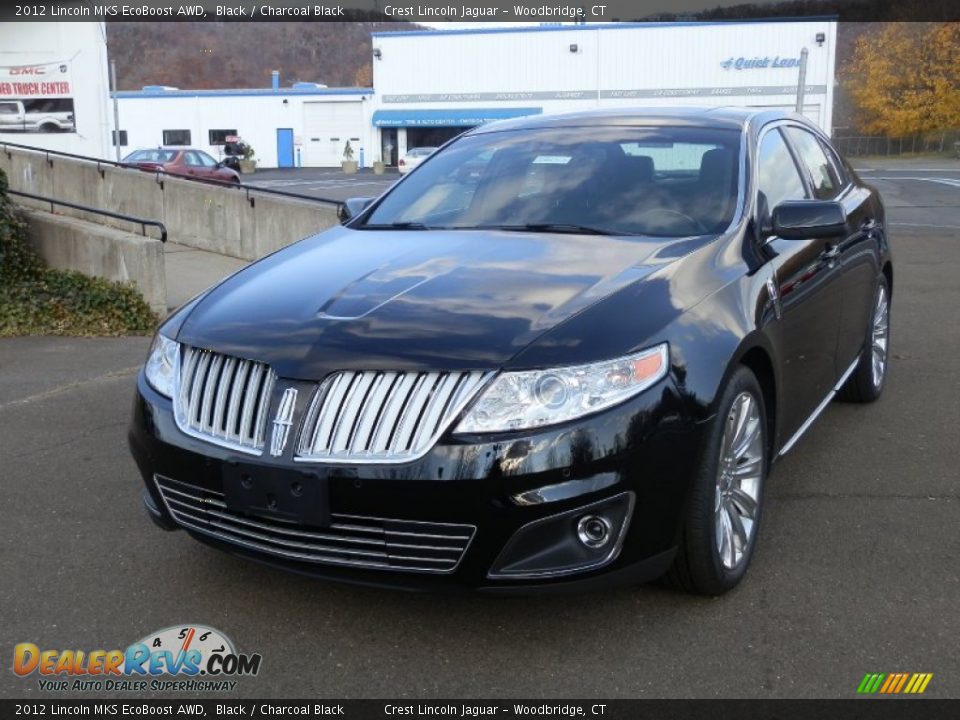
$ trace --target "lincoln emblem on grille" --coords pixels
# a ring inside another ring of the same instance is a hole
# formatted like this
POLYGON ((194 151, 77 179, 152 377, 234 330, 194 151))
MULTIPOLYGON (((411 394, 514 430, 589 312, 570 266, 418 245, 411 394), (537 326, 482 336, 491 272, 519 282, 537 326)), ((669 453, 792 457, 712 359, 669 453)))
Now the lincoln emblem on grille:
POLYGON ((296 388, 287 388, 284 392, 277 409, 276 415, 273 421, 270 452, 272 456, 280 456, 284 450, 290 433, 290 429, 293 423, 293 416, 296 403, 297 393, 296 388))

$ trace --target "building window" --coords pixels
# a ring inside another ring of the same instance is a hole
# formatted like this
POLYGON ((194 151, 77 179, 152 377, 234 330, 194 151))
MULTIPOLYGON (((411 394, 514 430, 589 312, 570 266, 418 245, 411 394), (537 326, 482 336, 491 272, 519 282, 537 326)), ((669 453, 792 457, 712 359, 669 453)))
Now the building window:
POLYGON ((237 136, 238 134, 236 129, 212 129, 208 131, 210 145, 223 145, 227 142, 226 138, 229 136, 237 136))
POLYGON ((169 146, 186 146, 191 144, 191 135, 190 130, 183 129, 181 130, 163 130, 163 144, 169 146))
MULTIPOLYGON (((128 135, 126 130, 119 130, 119 145, 122 147, 128 145, 128 135)), ((114 130, 112 133, 112 140, 113 146, 117 146, 117 137, 118 131, 114 130)))

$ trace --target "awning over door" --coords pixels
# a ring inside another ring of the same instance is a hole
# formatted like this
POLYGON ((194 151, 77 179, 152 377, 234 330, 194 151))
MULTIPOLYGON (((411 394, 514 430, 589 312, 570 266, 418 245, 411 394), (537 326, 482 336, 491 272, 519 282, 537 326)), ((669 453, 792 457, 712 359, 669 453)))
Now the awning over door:
POLYGON ((378 110, 373 113, 373 125, 379 127, 470 127, 497 120, 507 119, 543 113, 540 107, 513 107, 511 108, 466 108, 432 109, 378 110))

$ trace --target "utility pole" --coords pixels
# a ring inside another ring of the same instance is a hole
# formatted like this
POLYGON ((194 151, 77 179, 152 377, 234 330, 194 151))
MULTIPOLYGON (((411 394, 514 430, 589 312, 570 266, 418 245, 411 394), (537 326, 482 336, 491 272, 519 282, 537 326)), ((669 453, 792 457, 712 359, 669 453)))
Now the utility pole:
POLYGON ((119 108, 117 94, 117 86, 115 60, 110 59, 110 76, 113 98, 113 108, 114 122, 113 139, 115 150, 115 158, 118 163, 121 159, 120 128, 119 119, 119 108))
POLYGON ((808 50, 805 46, 801 51, 799 69, 799 73, 796 102, 796 111, 799 115, 803 113, 804 100, 806 83, 806 75, 808 55, 808 50))

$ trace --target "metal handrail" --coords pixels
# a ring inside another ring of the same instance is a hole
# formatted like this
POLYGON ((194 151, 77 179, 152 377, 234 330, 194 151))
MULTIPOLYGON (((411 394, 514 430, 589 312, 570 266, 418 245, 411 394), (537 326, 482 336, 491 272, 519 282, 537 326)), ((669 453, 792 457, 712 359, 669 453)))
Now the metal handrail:
POLYGON ((48 197, 20 191, 7 188, 8 194, 50 203, 52 213, 55 206, 61 206, 114 218, 141 225, 142 233, 146 238, 146 226, 157 227, 160 231, 160 241, 164 244, 167 240, 167 229, 161 221, 145 219, 70 202, 48 197))
MULTIPOLYGON (((342 201, 328 198, 321 198, 314 196, 262 187, 211 179, 201 179, 167 173, 161 170, 156 170, 157 183, 161 182, 161 178, 165 176, 205 183, 222 187, 246 191, 247 200, 254 204, 250 196, 250 191, 302 200, 331 204, 338 207, 342 205, 342 201)), ((144 171, 143 169, 128 163, 107 160, 56 150, 51 150, 5 141, 0 143, 3 152, 7 154, 8 158, 12 157, 8 148, 15 148, 45 154, 48 165, 52 166, 53 162, 51 156, 68 158, 87 162, 96 163, 98 171, 102 178, 104 173, 102 169, 104 165, 130 170, 144 171)))

